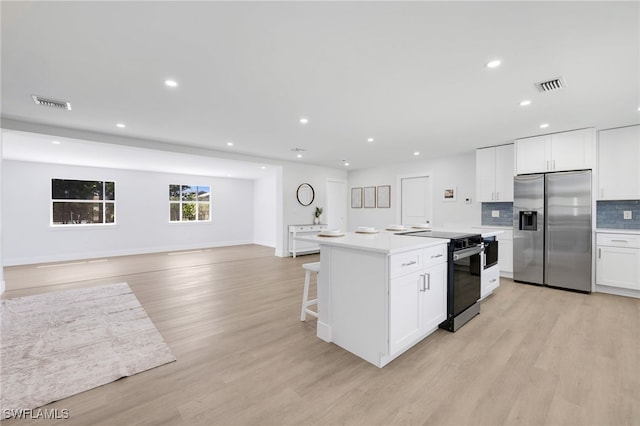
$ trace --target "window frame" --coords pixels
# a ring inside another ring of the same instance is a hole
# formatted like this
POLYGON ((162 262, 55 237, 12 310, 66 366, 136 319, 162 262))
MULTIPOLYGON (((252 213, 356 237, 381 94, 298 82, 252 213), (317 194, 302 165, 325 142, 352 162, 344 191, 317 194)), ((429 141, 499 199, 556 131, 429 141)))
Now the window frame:
POLYGON ((63 178, 51 178, 49 187, 50 193, 50 198, 49 225, 51 228, 64 229, 75 229, 87 227, 112 227, 117 226, 116 193, 116 181, 105 179, 85 179, 63 178), (102 210, 102 222, 88 223, 54 223, 54 206, 56 203, 91 204, 101 204, 102 210), (102 182, 102 194, 101 199, 76 199, 70 198, 64 199, 54 198, 53 187, 55 181, 95 182, 102 182), (106 184, 113 184, 113 200, 108 200, 106 196, 107 192, 106 184), (113 212, 113 222, 107 222, 108 206, 109 204, 113 212))
POLYGON ((177 184, 173 183, 169 185, 169 223, 174 224, 198 223, 203 224, 212 223, 211 214, 211 185, 195 185, 177 184), (183 217, 184 209, 183 204, 195 204, 195 219, 191 220, 185 220, 183 217), (183 194, 184 187, 187 187, 192 190, 195 188, 195 195, 194 200, 184 199, 183 194), (204 188, 208 188, 208 200, 204 201, 199 200, 200 188, 204 188), (208 209, 207 219, 200 219, 200 205, 206 205, 208 209), (172 206, 177 204, 179 220, 172 220, 172 206), (179 192, 177 196, 177 200, 172 199, 172 187, 176 186, 179 187, 179 192))

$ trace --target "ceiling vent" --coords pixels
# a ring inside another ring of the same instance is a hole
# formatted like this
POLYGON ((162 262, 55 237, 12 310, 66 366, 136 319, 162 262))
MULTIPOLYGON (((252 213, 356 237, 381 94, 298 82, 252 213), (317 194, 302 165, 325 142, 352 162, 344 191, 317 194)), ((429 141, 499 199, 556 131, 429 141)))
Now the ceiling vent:
POLYGON ((291 151, 299 153, 307 151, 307 150, 303 148, 295 147, 296 148, 291 148, 291 151))
POLYGON ((32 98, 36 104, 55 108, 60 109, 71 110, 71 106, 69 102, 51 99, 50 99, 35 95, 32 95, 32 98))
POLYGON ((558 77, 550 80, 534 83, 539 92, 549 92, 558 90, 566 87, 566 83, 562 77, 558 77))

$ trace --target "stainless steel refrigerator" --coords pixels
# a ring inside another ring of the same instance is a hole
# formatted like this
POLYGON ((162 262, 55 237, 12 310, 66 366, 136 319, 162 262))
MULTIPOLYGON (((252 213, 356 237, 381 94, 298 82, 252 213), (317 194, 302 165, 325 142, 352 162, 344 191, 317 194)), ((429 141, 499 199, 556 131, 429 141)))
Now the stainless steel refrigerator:
POLYGON ((513 264, 515 281, 557 287, 591 293, 592 247, 592 220, 591 171, 577 171, 517 176, 514 179, 514 201, 513 264))

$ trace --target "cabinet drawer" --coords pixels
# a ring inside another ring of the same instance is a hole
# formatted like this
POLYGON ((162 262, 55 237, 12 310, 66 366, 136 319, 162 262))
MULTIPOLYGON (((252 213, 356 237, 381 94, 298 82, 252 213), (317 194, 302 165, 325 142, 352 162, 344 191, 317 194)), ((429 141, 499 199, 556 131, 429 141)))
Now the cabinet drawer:
POLYGON ((424 255, 424 250, 414 250, 407 252, 390 256, 390 274, 391 278, 397 277, 412 272, 422 270, 424 261, 423 257, 424 255))
POLYGON ((437 246, 424 249, 424 266, 429 267, 447 261, 447 245, 445 244, 443 245, 437 246))
POLYGON ((640 248, 640 235, 627 234, 601 233, 597 233, 597 245, 600 246, 626 247, 629 248, 640 248))

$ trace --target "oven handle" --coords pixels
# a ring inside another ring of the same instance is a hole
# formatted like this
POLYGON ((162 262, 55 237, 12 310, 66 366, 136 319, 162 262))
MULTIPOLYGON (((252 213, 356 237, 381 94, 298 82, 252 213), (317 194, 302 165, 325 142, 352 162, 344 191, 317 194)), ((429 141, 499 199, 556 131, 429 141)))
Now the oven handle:
POLYGON ((470 248, 454 252, 453 255, 453 259, 454 261, 458 260, 478 254, 482 252, 483 252, 483 246, 481 245, 479 246, 470 248))

